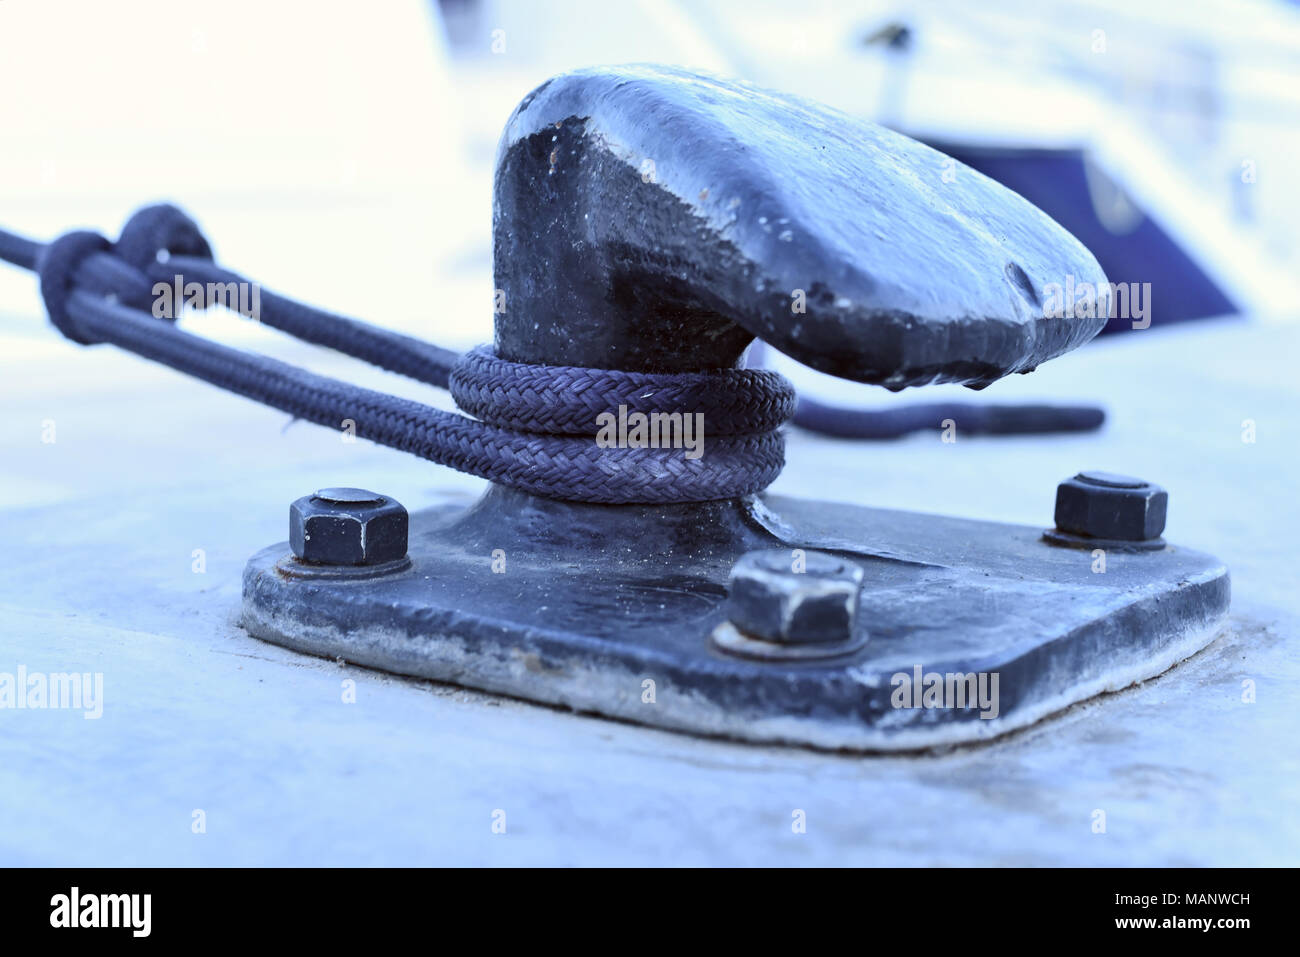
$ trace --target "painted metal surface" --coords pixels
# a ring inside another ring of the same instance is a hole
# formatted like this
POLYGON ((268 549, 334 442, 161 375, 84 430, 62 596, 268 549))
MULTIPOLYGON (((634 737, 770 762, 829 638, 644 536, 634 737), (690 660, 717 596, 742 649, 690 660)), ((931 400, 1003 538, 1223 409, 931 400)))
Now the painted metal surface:
POLYGON ((732 366, 754 335, 821 372, 896 389, 935 382, 963 382, 979 388, 1011 372, 1024 372, 1091 339, 1105 323, 1110 293, 1096 259, 1071 235, 1016 193, 906 136, 805 99, 675 68, 638 65, 574 71, 548 80, 523 99, 506 125, 497 155, 493 220, 496 287, 504 297, 495 320, 497 353, 513 361, 653 371, 687 371, 732 366), (1040 290, 1067 280, 1099 289, 1096 310, 1048 317, 1040 290))
POLYGON ((544 500, 496 487, 470 509, 434 509, 415 514, 409 565, 386 575, 344 580, 301 576, 285 542, 254 555, 245 572, 242 626, 259 638, 307 653, 676 730, 764 742, 893 751, 992 739, 1093 695, 1154 676, 1209 644, 1221 627, 1229 602, 1228 570, 1217 559, 1183 547, 1106 555, 1048 544, 1041 529, 773 496, 688 506, 593 506, 544 500), (851 647, 829 659, 754 660, 727 632, 728 573, 756 546, 788 567, 801 558, 810 568, 796 577, 813 588, 813 563, 831 549, 863 577, 851 647), (936 674, 949 688, 923 700, 921 687, 936 674))

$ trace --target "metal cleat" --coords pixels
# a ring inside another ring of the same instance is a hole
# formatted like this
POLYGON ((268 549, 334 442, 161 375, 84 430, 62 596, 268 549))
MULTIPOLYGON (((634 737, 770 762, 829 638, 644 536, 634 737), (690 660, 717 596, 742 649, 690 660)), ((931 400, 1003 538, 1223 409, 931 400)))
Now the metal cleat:
MULTIPOLYGON (((1229 608, 1228 570, 1212 557, 1163 543, 1164 491, 1084 482, 1058 500, 1057 531, 768 495, 675 505, 599 505, 553 500, 493 485, 473 507, 445 506, 411 514, 408 560, 349 578, 287 574, 289 545, 275 544, 252 558, 244 575, 244 624, 257 637, 308 653, 685 732, 837 749, 901 750, 983 739, 1023 727, 1084 698, 1156 675, 1210 642, 1229 608), (1094 574, 1089 535, 1124 541, 1104 574, 1094 574)), ((1095 336, 1110 313, 1105 275, 1084 247, 1028 201, 969 169, 945 182, 943 154, 896 133, 806 101, 672 68, 631 67, 582 71, 553 78, 525 97, 507 123, 497 158, 494 217, 497 355, 512 362, 668 373, 735 368, 755 337, 817 370, 890 389, 956 381, 977 388, 1065 353, 1095 336), (1069 276, 1099 291, 1095 314, 1048 318, 1038 291, 1069 276)))

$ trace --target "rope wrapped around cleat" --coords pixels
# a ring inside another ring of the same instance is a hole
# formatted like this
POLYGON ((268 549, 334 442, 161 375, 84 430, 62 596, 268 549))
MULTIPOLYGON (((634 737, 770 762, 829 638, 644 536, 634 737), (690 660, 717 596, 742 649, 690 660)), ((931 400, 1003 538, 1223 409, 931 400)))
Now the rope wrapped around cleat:
POLYGON ((189 217, 170 204, 142 208, 129 220, 116 244, 88 230, 71 232, 44 246, 0 230, 0 258, 37 271, 49 319, 65 336, 81 344, 110 343, 227 390, 333 429, 350 419, 359 436, 498 483, 552 498, 609 504, 694 502, 754 494, 773 482, 784 464, 781 426, 794 413, 795 395, 787 380, 773 372, 743 370, 660 375, 507 362, 480 348, 463 357, 431 344, 320 310, 265 290, 260 291, 260 323, 431 385, 451 388, 460 408, 480 418, 473 419, 315 374, 283 362, 238 350, 189 334, 152 310, 156 284, 197 283, 202 289, 248 281, 213 262, 210 245, 189 217), (647 417, 657 429, 652 436, 599 443, 602 414, 647 417), (692 416, 697 455, 679 444, 683 416, 692 416))

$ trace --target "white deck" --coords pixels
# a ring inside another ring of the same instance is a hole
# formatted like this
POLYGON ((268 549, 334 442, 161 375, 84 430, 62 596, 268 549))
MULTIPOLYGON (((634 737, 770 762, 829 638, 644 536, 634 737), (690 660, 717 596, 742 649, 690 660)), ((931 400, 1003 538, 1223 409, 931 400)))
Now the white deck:
POLYGON ((244 559, 285 534, 287 502, 322 484, 379 487, 413 508, 474 493, 478 481, 301 423, 284 430, 286 417, 105 348, 80 349, 59 340, 32 312, 0 315, 0 670, 103 672, 104 717, 91 721, 72 711, 0 711, 0 863, 53 864, 822 863, 1293 864, 1299 861, 1300 665, 1290 644, 1298 634, 1294 496, 1297 333, 1228 320, 1102 342, 992 388, 988 398, 1103 399, 1112 417, 1103 433, 1073 438, 939 440, 936 434, 888 444, 834 442, 794 433, 777 491, 1039 524, 1049 521, 1056 480, 1083 466, 1130 471, 1170 488, 1169 539, 1226 557, 1234 576, 1233 628, 1205 652, 1142 687, 1092 702, 997 743, 933 757, 859 758, 704 741, 337 666, 254 641, 234 626, 244 559), (1257 421, 1258 442, 1242 444, 1241 421, 1257 421), (807 812, 807 834, 791 833, 792 810, 807 812), (57 442, 41 444, 42 420, 57 421, 57 442), (1258 702, 1241 703, 1242 679, 1255 680, 1258 702), (206 811, 207 833, 191 833, 192 810, 206 811), (193 549, 206 550, 207 573, 191 572, 193 549), (342 703, 342 680, 356 680, 357 703, 342 703), (1093 810, 1106 811, 1107 833, 1092 834, 1093 810), (507 834, 491 832, 494 810, 506 811, 507 834))

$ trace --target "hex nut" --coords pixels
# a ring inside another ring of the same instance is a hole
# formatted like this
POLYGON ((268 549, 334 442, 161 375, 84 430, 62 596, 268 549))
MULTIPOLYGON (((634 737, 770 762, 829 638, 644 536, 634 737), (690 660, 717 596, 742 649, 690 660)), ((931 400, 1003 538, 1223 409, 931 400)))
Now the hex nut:
POLYGON ((852 638, 863 577, 863 570, 853 563, 822 552, 808 551, 801 557, 803 571, 796 571, 799 561, 791 550, 775 549, 745 553, 731 570, 727 610, 731 622, 749 636, 776 643, 814 643, 848 641, 852 638))
POLYGON ((1163 488, 1140 479, 1103 472, 1091 471, 1080 473, 1058 485, 1055 509, 1055 520, 1058 531, 1094 538, 1121 541, 1147 541, 1159 538, 1165 529, 1168 495, 1163 488))
POLYGON ((320 565, 377 565, 402 559, 406 556, 408 536, 408 513, 401 504, 387 497, 361 489, 322 489, 316 493, 296 500, 290 505, 290 545, 294 555, 301 561, 320 565))

